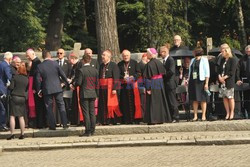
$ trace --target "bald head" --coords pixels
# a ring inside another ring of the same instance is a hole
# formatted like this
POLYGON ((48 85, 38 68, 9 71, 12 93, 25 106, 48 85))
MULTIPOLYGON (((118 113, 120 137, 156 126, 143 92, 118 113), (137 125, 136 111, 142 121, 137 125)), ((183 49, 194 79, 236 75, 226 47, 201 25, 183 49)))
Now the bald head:
POLYGON ((86 48, 84 52, 84 55, 92 57, 93 53, 93 52, 90 48, 86 48))
POLYGON ((181 36, 177 35, 175 35, 174 38, 174 45, 178 47, 180 47, 182 41, 181 36))
POLYGON ((21 60, 18 56, 15 56, 12 61, 12 65, 17 68, 20 66, 21 60))
POLYGON ((65 53, 64 49, 60 48, 59 50, 58 48, 57 55, 58 59, 63 59, 65 55, 65 53))
POLYGON ((122 57, 125 62, 129 62, 131 58, 131 52, 128 50, 123 50, 122 55, 122 57))

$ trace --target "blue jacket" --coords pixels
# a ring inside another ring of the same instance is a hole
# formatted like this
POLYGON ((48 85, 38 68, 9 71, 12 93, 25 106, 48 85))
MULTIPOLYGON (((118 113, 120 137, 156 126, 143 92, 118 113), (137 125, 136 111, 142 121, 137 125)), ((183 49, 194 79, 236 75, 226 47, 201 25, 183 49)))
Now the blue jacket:
POLYGON ((0 64, 0 95, 5 94, 7 94, 7 85, 8 81, 10 82, 12 77, 11 68, 9 64, 5 61, 2 61, 0 64))
MULTIPOLYGON (((210 76, 210 72, 209 63, 207 58, 202 56, 200 60, 199 69, 199 77, 200 81, 204 81, 207 76, 209 78, 210 76)), ((190 79, 190 74, 191 70, 190 70, 195 59, 194 57, 191 61, 191 62, 189 66, 189 77, 190 79)))
POLYGON ((44 95, 48 95, 61 92, 63 91, 61 87, 61 83, 60 79, 61 79, 66 83, 68 83, 67 78, 63 71, 57 62, 52 60, 45 60, 37 66, 36 77, 36 88, 38 93, 41 89, 43 94, 44 95))

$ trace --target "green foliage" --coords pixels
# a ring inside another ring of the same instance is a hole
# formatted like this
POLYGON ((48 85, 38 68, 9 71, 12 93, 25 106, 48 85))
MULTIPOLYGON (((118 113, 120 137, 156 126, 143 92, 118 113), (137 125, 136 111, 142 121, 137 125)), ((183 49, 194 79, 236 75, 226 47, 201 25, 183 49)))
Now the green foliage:
MULTIPOLYGON (((218 46, 224 42, 228 43, 231 47, 239 49, 243 47, 239 43, 240 39, 239 30, 237 23, 237 1, 235 0, 180 0, 116 0, 117 4, 117 18, 120 49, 128 49, 134 52, 145 51, 145 48, 152 46, 158 47, 166 43, 172 43, 174 34, 180 34, 186 45, 190 46, 190 48, 195 48, 197 40, 203 43, 202 47, 206 47, 206 37, 213 37, 213 46, 218 46), (150 2, 150 15, 147 15, 148 10, 146 3, 148 1, 150 2), (186 2, 188 2, 187 21, 185 19, 186 10, 185 12, 186 2)), ((38 49, 43 48, 45 39, 49 13, 54 0, 0 0, 1 11, 0 12, 0 52, 4 52, 8 50, 13 51, 24 51, 28 48, 38 49)), ((74 0, 66 1, 66 7, 62 12, 65 14, 62 41, 62 47, 66 49, 72 49, 74 42, 81 42, 83 48, 89 47, 96 51, 97 44, 95 32, 95 25, 94 0, 74 0)), ((242 0, 242 5, 246 32, 248 36, 248 44, 250 41, 250 16, 250 5, 249 0, 242 0)))
POLYGON ((233 39, 229 37, 222 37, 221 39, 221 43, 226 43, 232 48, 240 50, 241 48, 240 42, 237 40, 233 39))
POLYGON ((16 0, 10 1, 6 0, 2 0, 0 3, 1 8, 0 19, 1 20, 0 25, 0 51, 3 52, 7 50, 12 51, 24 51, 29 48, 39 49, 43 44, 44 38, 45 36, 44 29, 41 24, 41 19, 38 18, 36 14, 37 14, 36 10, 35 10, 33 1, 29 0, 16 0))

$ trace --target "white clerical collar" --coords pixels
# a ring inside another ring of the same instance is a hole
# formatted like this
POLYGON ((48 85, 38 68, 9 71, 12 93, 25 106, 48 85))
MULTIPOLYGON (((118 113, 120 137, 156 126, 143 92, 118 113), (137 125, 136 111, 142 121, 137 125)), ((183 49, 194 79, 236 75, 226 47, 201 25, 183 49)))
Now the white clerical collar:
POLYGON ((85 63, 84 66, 90 66, 90 63, 85 63))

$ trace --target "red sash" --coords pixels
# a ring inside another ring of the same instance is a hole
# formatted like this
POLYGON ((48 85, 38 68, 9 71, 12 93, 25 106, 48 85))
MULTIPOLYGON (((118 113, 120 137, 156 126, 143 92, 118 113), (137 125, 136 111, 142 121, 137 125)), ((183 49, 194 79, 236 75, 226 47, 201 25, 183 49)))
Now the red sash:
POLYGON ((150 78, 152 79, 159 79, 163 78, 162 74, 158 74, 160 75, 155 75, 150 78))
POLYGON ((78 86, 76 87, 77 95, 77 100, 78 110, 79 114, 78 112, 79 118, 80 121, 84 121, 84 117, 82 111, 82 109, 80 103, 80 87, 78 86))
POLYGON ((142 118, 141 103, 140 98, 140 94, 138 89, 138 85, 137 81, 133 84, 134 87, 133 92, 134 90, 134 95, 135 109, 135 114, 134 118, 137 119, 138 119, 142 118))
POLYGON ((119 105, 118 101, 117 94, 112 94, 113 83, 113 79, 111 78, 107 78, 109 79, 101 79, 99 80, 100 86, 107 86, 108 91, 107 96, 108 100, 107 98, 107 105, 108 111, 107 118, 114 118, 114 114, 116 114, 117 117, 121 117, 122 115, 121 111, 120 113, 119 105))
POLYGON ((29 118, 34 118, 36 117, 35 102, 33 91, 33 76, 29 76, 29 80, 28 95, 28 102, 29 118))

